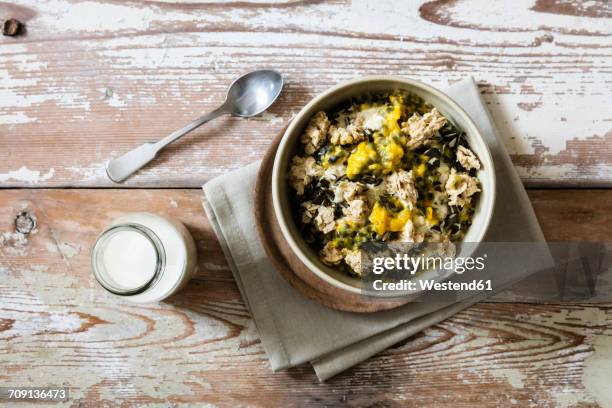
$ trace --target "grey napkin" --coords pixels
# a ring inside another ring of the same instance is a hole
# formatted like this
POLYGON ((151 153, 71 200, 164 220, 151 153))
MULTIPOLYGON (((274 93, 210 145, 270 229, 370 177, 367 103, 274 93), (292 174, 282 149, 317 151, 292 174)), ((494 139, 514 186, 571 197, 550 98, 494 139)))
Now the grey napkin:
MULTIPOLYGON (((256 324, 263 346, 269 358, 272 369, 278 370, 308 362, 312 364, 319 379, 323 381, 448 317, 484 298, 485 293, 459 303, 443 302, 429 302, 411 303, 393 310, 367 314, 343 312, 330 309, 300 295, 275 270, 267 258, 258 237, 253 211, 253 190, 259 163, 254 163, 241 169, 214 179, 204 185, 204 208, 217 235, 239 288, 256 324)), ((496 136, 496 132, 471 77, 449 87, 446 93, 464 108, 479 127, 491 151, 496 165, 497 187, 496 205, 486 241, 514 241, 543 242, 544 238, 526 193, 503 144, 496 136)), ((547 260, 535 257, 517 260, 517 268, 528 267, 534 270, 548 266, 547 260)))

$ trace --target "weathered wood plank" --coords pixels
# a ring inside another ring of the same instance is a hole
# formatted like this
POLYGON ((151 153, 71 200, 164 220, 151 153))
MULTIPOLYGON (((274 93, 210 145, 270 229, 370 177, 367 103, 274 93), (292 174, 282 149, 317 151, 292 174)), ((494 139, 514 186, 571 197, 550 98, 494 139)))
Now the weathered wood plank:
POLYGON ((612 190, 568 190, 528 190, 529 196, 547 241, 570 241, 607 242, 612 241, 612 190))
POLYGON ((0 135, 0 186, 111 186, 103 171, 103 162, 139 144, 167 134, 222 101, 225 85, 240 73, 257 67, 275 67, 285 74, 289 83, 281 101, 266 116, 247 121, 227 118, 212 122, 168 150, 152 165, 128 182, 128 186, 173 187, 196 187, 212 177, 260 158, 278 129, 315 94, 336 83, 363 74, 397 74, 416 78, 440 86, 474 74, 521 176, 530 185, 612 185, 612 134, 609 99, 612 88, 612 43, 609 2, 597 1, 586 3, 559 1, 490 2, 440 1, 339 1, 201 2, 197 3, 151 2, 112 3, 95 1, 81 3, 59 0, 55 2, 23 1, 18 4, 0 3, 0 14, 21 18, 29 28, 26 37, 0 38, 0 135))
MULTIPOLYGON (((269 371, 262 347, 202 209, 200 190, 0 190, 0 382, 4 385, 50 385, 49 381, 73 386, 70 406, 135 405, 140 403, 185 404, 207 403, 217 406, 319 406, 323 405, 440 406, 509 405, 572 406, 577 403, 587 406, 611 401, 607 386, 612 358, 612 305, 567 305, 479 304, 364 363, 325 384, 318 384, 309 366, 278 373, 269 371), (89 252, 96 235, 114 217, 126 211, 146 211, 170 214, 182 220, 194 234, 200 254, 200 274, 187 288, 167 302, 137 307, 105 293, 92 279, 89 268, 89 252), (13 234, 15 217, 24 210, 37 219, 37 229, 22 239, 13 234)), ((536 190, 529 193, 548 240, 564 240, 572 230, 572 239, 611 239, 610 222, 612 190, 536 190)))

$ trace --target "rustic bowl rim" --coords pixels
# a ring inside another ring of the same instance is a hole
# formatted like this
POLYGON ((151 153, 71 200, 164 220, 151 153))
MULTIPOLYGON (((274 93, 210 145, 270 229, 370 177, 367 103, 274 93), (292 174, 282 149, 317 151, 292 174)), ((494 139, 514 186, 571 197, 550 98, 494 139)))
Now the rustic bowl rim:
MULTIPOLYGON (((388 82, 397 85, 388 89, 397 89, 398 83, 410 88, 416 88, 420 91, 443 101, 455 117, 459 117, 468 125, 469 129, 463 128, 469 138, 480 144, 480 151, 478 155, 485 168, 488 186, 484 186, 485 180, 479 177, 488 198, 484 206, 482 202, 483 193, 476 212, 484 211, 484 218, 479 227, 477 236, 468 242, 480 243, 488 230, 492 218, 496 195, 496 180, 494 164, 490 150, 480 130, 468 114, 451 98, 441 91, 432 86, 413 79, 390 75, 369 75, 342 82, 323 91, 310 100, 293 118, 286 129, 281 139, 275 154, 271 179, 272 189, 272 201, 276 218, 283 236, 291 249, 301 261, 305 264, 309 271, 315 274, 321 279, 339 289, 348 291, 352 293, 364 295, 363 289, 343 282, 331 275, 323 269, 334 270, 317 260, 319 265, 308 256, 306 252, 314 252, 303 240, 301 236, 296 237, 291 231, 289 223, 293 223, 291 212, 283 213, 282 202, 286 201, 286 194, 282 195, 281 183, 286 183, 286 174, 281 174, 281 168, 283 160, 290 160, 292 156, 291 143, 295 139, 300 137, 303 126, 298 127, 305 117, 310 118, 329 97, 343 91, 349 95, 345 96, 364 94, 367 90, 359 91, 359 88, 368 84, 380 82, 388 82)), ((380 294, 388 298, 389 294, 380 294)), ((469 230, 474 228, 473 223, 469 230)))

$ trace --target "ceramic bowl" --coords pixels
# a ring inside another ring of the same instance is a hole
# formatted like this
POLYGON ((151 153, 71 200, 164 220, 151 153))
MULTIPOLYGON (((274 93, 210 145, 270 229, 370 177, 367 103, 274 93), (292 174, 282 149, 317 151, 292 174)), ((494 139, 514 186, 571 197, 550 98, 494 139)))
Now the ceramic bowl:
MULTIPOLYGON (((282 138, 275 156, 272 174, 272 197, 275 214, 283 235, 291 249, 313 274, 337 288, 358 294, 363 294, 365 286, 361 279, 352 277, 341 271, 324 264, 319 260, 318 255, 304 240, 293 218, 289 195, 293 193, 288 182, 288 177, 291 159, 299 150, 301 133, 315 113, 321 110, 331 111, 342 102, 352 97, 369 93, 387 92, 398 89, 414 93, 436 108, 457 126, 464 130, 470 147, 478 156, 482 164, 482 168, 477 175, 481 183, 482 192, 471 225, 464 238, 464 242, 476 243, 481 242, 488 228, 493 212, 496 185, 494 166, 490 152, 477 126, 462 108, 449 97, 435 88, 417 81, 405 78, 392 76, 367 76, 348 81, 337 85, 318 95, 302 108, 289 125, 282 138)), ((437 271, 427 271, 420 278, 428 278, 427 273, 437 280, 443 279, 437 271)), ((459 253, 458 256, 470 256, 465 253, 459 253)), ((466 247, 474 248, 474 244, 466 247)))

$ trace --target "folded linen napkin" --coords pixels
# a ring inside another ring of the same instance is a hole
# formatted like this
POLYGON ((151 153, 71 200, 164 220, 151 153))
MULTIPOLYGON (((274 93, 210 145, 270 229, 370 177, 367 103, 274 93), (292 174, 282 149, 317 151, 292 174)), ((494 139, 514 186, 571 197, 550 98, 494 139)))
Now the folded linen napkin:
MULTIPOLYGON (((393 310, 364 314, 332 310, 302 296, 284 280, 267 259, 258 237, 253 211, 253 191, 259 164, 255 163, 214 179, 204 185, 204 208, 216 233, 242 295, 254 319, 264 348, 269 358, 272 369, 278 370, 308 362, 312 364, 319 379, 323 381, 424 329, 443 320, 487 296, 482 294, 458 303, 444 301, 411 303, 393 310)), ((503 144, 496 136, 496 132, 472 78, 468 78, 449 87, 445 92, 467 111, 481 131, 490 149, 496 166, 497 186, 496 204, 486 241, 507 241, 543 242, 544 238, 526 193, 503 144)), ((513 260, 516 268, 537 270, 550 266, 550 260, 535 256, 513 260)))

